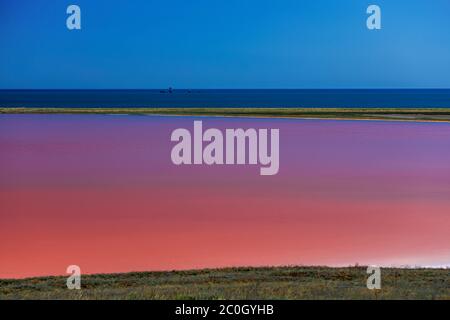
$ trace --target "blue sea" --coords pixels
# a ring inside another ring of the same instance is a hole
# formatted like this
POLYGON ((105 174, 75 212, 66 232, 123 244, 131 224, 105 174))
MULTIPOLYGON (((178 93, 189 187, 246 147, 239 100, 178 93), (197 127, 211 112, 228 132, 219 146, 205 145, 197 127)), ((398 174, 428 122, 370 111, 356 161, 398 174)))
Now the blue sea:
POLYGON ((151 89, 153 90, 0 90, 0 107, 75 107, 84 108, 107 107, 243 107, 338 107, 398 107, 405 108, 450 107, 450 89, 342 89, 298 89, 242 90, 231 89, 225 90, 151 89))

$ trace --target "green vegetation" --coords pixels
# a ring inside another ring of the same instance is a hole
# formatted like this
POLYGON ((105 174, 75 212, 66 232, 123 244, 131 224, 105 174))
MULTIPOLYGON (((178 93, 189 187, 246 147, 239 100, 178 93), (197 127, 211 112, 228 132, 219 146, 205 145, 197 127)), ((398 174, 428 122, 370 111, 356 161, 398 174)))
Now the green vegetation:
POLYGON ((448 269, 411 269, 383 268, 381 272, 382 286, 381 290, 369 290, 366 286, 367 277, 366 268, 357 266, 344 268, 314 267, 278 267, 207 269, 201 270, 160 272, 142 272, 118 274, 103 274, 82 276, 81 280, 82 290, 67 290, 66 285, 66 277, 47 277, 16 280, 0 280, 0 299, 446 299, 450 299, 450 273, 448 269))
POLYGON ((420 109, 402 108, 0 108, 0 114, 124 114, 147 115, 191 115, 247 117, 279 117, 302 118, 339 119, 358 119, 381 120, 425 121, 431 121, 450 122, 450 108, 424 108, 420 109))

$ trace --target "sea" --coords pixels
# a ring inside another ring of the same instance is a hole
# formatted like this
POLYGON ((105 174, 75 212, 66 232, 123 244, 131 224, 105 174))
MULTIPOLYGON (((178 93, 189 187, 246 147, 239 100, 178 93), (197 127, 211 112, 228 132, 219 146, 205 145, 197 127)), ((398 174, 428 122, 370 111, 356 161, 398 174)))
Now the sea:
POLYGON ((188 107, 210 107, 214 108, 229 107, 244 107, 248 108, 257 107, 279 107, 292 108, 297 107, 318 108, 335 107, 358 108, 450 108, 450 89, 213 89, 152 89, 150 90, 0 90, 0 107, 36 107, 69 108, 123 107, 128 108, 150 107, 161 108, 175 107, 179 108, 188 107))

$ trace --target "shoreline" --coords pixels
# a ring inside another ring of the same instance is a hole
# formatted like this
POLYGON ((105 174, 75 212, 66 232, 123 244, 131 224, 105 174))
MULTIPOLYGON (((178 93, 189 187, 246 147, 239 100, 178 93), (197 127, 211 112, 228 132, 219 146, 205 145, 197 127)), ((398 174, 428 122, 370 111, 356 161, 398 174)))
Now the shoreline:
MULTIPOLYGON (((240 265, 234 266, 230 265, 206 267, 202 268, 177 268, 140 270, 136 270, 109 272, 84 273, 84 275, 90 277, 107 276, 120 276, 132 274, 150 274, 157 275, 179 273, 202 273, 222 271, 243 270, 257 270, 280 269, 319 269, 336 270, 359 269, 367 269, 368 265, 364 264, 346 265, 330 265, 312 264, 308 265, 296 264, 276 264, 274 265, 240 265)), ((405 265, 380 265, 379 267, 384 270, 413 271, 429 270, 436 271, 445 271, 450 270, 450 266, 443 265, 439 266, 405 265)), ((66 273, 62 273, 58 274, 55 273, 51 274, 39 274, 20 277, 0 277, 0 282, 4 281, 8 282, 23 281, 30 281, 38 279, 47 279, 51 278, 55 279, 62 278, 67 278, 66 273)))
POLYGON ((0 279, 0 299, 94 299, 98 300, 111 299, 139 299, 152 300, 169 299, 173 300, 198 299, 225 300, 234 299, 250 300, 255 299, 412 299, 431 299, 448 300, 450 296, 450 289, 442 284, 449 282, 448 269, 408 268, 382 268, 382 290, 376 292, 367 289, 367 267, 363 266, 336 267, 312 266, 275 266, 273 267, 236 267, 188 270, 182 270, 95 274, 82 275, 81 283, 82 291, 66 289, 67 276, 52 276, 21 279, 0 279))
POLYGON ((255 118, 301 119, 309 120, 360 120, 369 121, 373 120, 380 121, 428 122, 443 123, 450 123, 450 108, 342 108, 145 108, 45 108, 10 108, 0 107, 0 114, 92 114, 115 115, 146 115, 169 116, 197 116, 255 118))
POLYGON ((450 108, 338 108, 128 108, 123 108, 0 108, 0 114, 93 114, 116 115, 147 115, 170 116, 206 116, 229 117, 256 118, 304 119, 319 120, 367 120, 390 121, 425 122, 435 122, 450 123, 450 108))
MULTIPOLYGON (((319 120, 342 121, 374 121, 397 122, 404 122, 427 123, 450 123, 450 119, 448 120, 407 119, 383 118, 352 118, 338 117, 334 118, 330 117, 311 117, 289 116, 274 116, 252 115, 208 115, 186 114, 142 114, 142 116, 151 116, 174 117, 201 117, 234 118, 257 119, 282 119, 305 120, 319 120)), ((108 114, 111 115, 134 115, 132 114, 108 114)))

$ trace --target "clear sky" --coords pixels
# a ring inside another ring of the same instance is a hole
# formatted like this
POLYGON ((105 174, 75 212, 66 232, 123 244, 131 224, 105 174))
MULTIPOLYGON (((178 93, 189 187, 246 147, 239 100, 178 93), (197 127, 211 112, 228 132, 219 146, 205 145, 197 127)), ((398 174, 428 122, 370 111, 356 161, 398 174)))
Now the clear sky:
POLYGON ((115 1, 111 0, 24 0, 18 1, 0 0, 0 88, 165 88, 169 86, 177 88, 450 88, 450 0, 370 0, 271 0, 192 0, 154 1, 150 0, 115 1), (382 10, 382 31, 369 31, 366 26, 366 9, 371 4, 378 4, 382 10), (69 31, 66 27, 66 7, 71 4, 80 5, 82 13, 82 30, 69 31))

